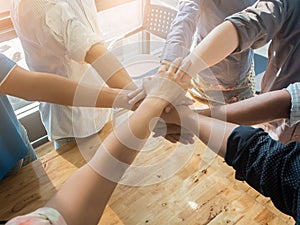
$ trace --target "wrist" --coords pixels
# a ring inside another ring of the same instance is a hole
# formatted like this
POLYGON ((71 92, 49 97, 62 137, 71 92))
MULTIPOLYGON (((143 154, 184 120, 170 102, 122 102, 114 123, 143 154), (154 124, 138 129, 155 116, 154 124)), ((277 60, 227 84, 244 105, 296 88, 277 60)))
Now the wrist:
POLYGON ((166 107, 169 103, 167 100, 156 96, 147 96, 144 101, 145 102, 146 102, 152 105, 153 107, 158 108, 162 108, 166 107))
POLYGON ((151 106, 152 109, 164 109, 169 103, 168 101, 162 98, 154 96, 148 96, 144 99, 143 103, 151 106))

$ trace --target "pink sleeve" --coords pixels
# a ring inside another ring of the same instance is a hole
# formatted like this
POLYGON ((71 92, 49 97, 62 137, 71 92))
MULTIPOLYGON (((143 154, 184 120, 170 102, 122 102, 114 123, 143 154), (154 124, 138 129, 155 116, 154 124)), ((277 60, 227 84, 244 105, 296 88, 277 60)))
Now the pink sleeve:
POLYGON ((67 225, 67 224, 61 214, 56 210, 52 208, 43 207, 45 208, 43 208, 37 209, 37 210, 29 214, 28 214, 21 216, 16 217, 9 221, 8 221, 7 225, 51 225, 67 225))

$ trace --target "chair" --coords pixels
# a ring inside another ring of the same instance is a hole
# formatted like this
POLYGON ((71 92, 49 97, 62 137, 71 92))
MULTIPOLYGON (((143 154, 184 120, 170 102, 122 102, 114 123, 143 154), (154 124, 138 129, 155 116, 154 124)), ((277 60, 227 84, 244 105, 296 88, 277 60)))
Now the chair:
MULTIPOLYGON (((144 10, 144 14, 143 23, 138 27, 130 31, 115 39, 109 44, 108 49, 112 49, 117 42, 121 40, 131 36, 137 33, 142 31, 146 31, 149 34, 153 34, 163 39, 166 39, 172 23, 177 13, 177 11, 171 8, 161 5, 150 4, 146 4, 144 10)), ((147 41, 151 40, 149 36, 146 40, 147 41)), ((147 53, 149 53, 149 49, 148 47, 147 53)))

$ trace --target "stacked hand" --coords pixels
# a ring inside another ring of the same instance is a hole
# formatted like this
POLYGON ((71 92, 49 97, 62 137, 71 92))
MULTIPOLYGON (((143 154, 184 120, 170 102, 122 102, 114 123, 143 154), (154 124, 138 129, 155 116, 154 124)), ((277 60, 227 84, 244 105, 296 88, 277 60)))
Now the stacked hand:
POLYGON ((177 58, 173 63, 170 64, 169 68, 164 70, 160 69, 157 75, 153 77, 143 79, 143 83, 142 88, 136 90, 130 93, 128 96, 130 98, 129 102, 132 106, 146 97, 146 96, 151 97, 155 97, 163 99, 170 103, 174 106, 181 105, 189 105, 193 104, 193 101, 185 96, 186 92, 187 82, 186 76, 184 71, 186 71, 189 66, 189 62, 181 66, 181 70, 178 70, 180 64, 182 60, 177 58))
MULTIPOLYGON (((176 70, 175 78, 178 82, 180 78, 180 85, 186 92, 191 86, 191 76, 186 72, 189 70, 191 63, 191 61, 185 60, 186 61, 182 61, 182 63, 177 71, 176 70)), ((172 65, 172 63, 168 61, 165 60, 161 62, 161 65, 159 69, 158 70, 157 74, 160 75, 164 76, 164 74, 168 73, 168 71, 172 65)), ((178 62, 181 59, 176 59, 173 63, 173 64, 178 62)))
POLYGON ((160 122, 159 121, 153 131, 154 133, 153 137, 157 137, 161 136, 173 143, 175 143, 179 142, 183 144, 192 144, 194 143, 193 136, 194 138, 194 134, 189 130, 181 126, 174 124, 167 124, 160 122))
POLYGON ((180 66, 182 59, 177 59, 172 63, 163 63, 158 72, 155 76, 146 78, 143 81, 142 87, 128 94, 129 99, 129 104, 133 105, 138 103, 146 97, 151 97, 160 98, 170 103, 168 107, 168 113, 163 114, 162 117, 166 123, 158 123, 154 130, 155 136, 164 136, 168 140, 174 143, 179 141, 184 144, 189 144, 193 143, 193 133, 184 127, 184 113, 191 110, 186 106, 193 105, 194 101, 186 96, 186 92, 190 85, 190 77, 186 73, 190 64, 187 62, 180 66))

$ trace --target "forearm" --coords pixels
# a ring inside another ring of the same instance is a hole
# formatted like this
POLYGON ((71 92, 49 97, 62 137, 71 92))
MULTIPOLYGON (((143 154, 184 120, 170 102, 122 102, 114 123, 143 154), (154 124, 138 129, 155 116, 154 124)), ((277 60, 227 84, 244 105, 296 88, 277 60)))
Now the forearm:
POLYGON ((218 106, 203 110, 199 110, 198 113, 215 118, 237 124, 252 125, 270 121, 283 118, 289 118, 290 114, 291 102, 291 97, 287 90, 280 90, 262 94, 258 96, 228 105, 218 106))
POLYGON ((187 117, 183 119, 181 126, 183 125, 186 129, 188 129, 192 132, 204 143, 212 150, 217 154, 224 157, 226 151, 227 141, 228 137, 237 125, 200 115, 192 111, 191 111, 187 117))
POLYGON ((197 113, 190 109, 186 106, 178 107, 167 114, 164 114, 163 119, 169 124, 175 124, 181 127, 190 131, 215 152, 221 156, 224 157, 226 151, 227 139, 228 137, 236 126, 235 124, 230 123, 219 120, 202 115, 197 113))
POLYGON ((151 99, 147 98, 132 115, 132 116, 113 131, 105 140, 99 148, 89 164, 78 170, 62 187, 59 191, 47 204, 47 206, 57 209, 64 217, 68 224, 97 224, 114 189, 126 170, 129 168, 142 146, 137 143, 140 148, 131 149, 128 145, 120 140, 120 135, 124 136, 126 140, 135 139, 137 138, 145 141, 149 135, 152 126, 148 127, 153 118, 159 117, 167 103, 163 100, 155 98, 151 99), (72 207, 68 207, 71 201, 72 207), (84 213, 81 209, 85 209, 84 213))
POLYGON ((193 76, 193 75, 223 60, 229 55, 237 48, 239 41, 238 33, 236 29, 232 23, 228 21, 225 21, 210 32, 199 44, 192 53, 188 56, 186 60, 190 60, 192 63, 187 73, 193 76))
POLYGON ((0 89, 1 93, 2 93, 22 98, 26 100, 33 101, 42 101, 59 104, 72 105, 77 86, 77 83, 75 82, 59 76, 45 73, 30 72, 21 68, 21 67, 16 66, 8 76, 4 83, 1 85, 0 89))
POLYGON ((7 78, 0 88, 0 92, 25 99, 25 100, 47 102, 64 105, 74 106, 95 107, 111 108, 112 107, 121 107, 130 108, 130 104, 126 104, 128 101, 127 93, 119 89, 112 89, 105 86, 101 87, 89 86, 81 85, 76 82, 56 75, 44 73, 30 72, 21 68, 16 66, 7 78))
POLYGON ((163 110, 167 104, 166 101, 156 98, 146 98, 136 110, 130 117, 127 121, 123 122, 120 126, 116 127, 113 132, 106 140, 103 145, 113 156, 122 162, 129 165, 138 152, 143 146, 155 125, 163 110), (119 150, 122 149, 122 151, 119 150))
POLYGON ((111 52, 107 50, 105 46, 99 43, 92 46, 91 49, 87 53, 85 60, 88 63, 92 65, 92 66, 98 73, 102 78, 108 85, 109 87, 116 88, 131 90, 136 89, 136 86, 130 77, 128 73, 117 59, 111 52))

